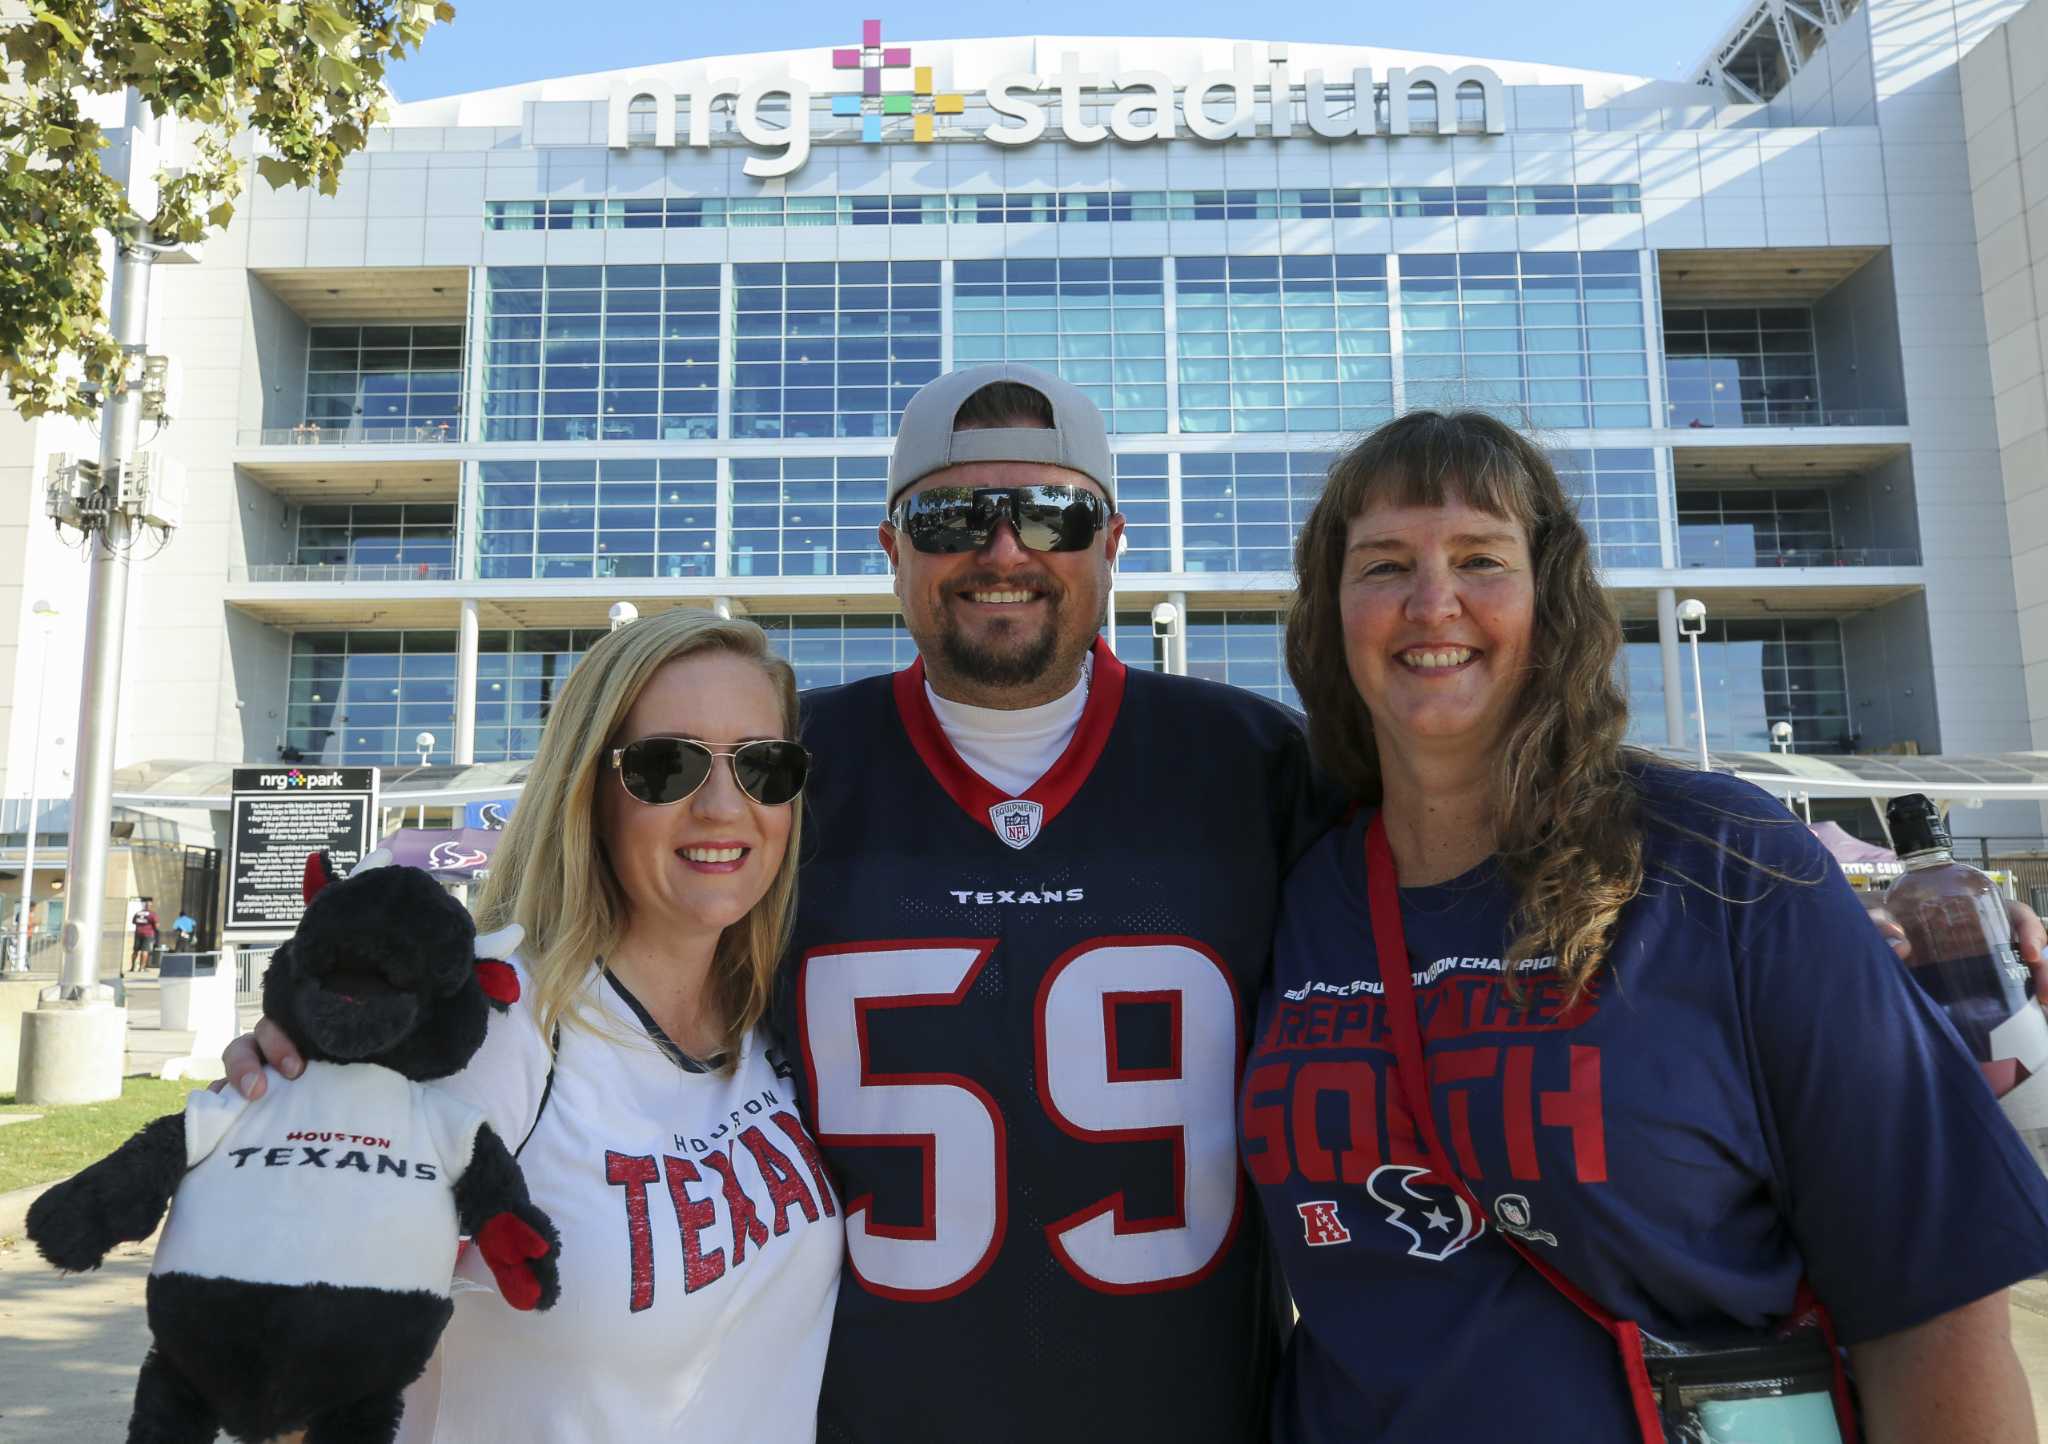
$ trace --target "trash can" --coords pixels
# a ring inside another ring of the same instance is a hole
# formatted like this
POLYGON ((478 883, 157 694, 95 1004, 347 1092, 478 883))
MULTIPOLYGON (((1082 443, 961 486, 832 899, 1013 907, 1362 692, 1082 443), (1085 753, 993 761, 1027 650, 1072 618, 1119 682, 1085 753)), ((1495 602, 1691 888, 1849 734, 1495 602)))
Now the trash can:
POLYGON ((188 1031, 195 1028, 195 1011, 203 1011, 212 994, 220 985, 219 956, 213 953, 167 953, 162 956, 160 976, 160 1028, 171 1031, 188 1031))

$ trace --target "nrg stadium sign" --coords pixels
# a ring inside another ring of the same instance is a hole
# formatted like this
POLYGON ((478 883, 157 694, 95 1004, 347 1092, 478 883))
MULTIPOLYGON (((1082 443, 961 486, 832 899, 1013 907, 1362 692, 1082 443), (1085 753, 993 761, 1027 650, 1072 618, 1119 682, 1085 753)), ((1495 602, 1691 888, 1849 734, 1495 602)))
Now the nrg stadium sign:
MULTIPOLYGON (((1251 44, 1237 44, 1231 69, 1201 73, 1182 89, 1164 72, 1141 70, 1104 73, 1084 70, 1078 52, 1064 52, 1059 69, 1049 74, 1012 71, 994 76, 980 99, 995 118, 977 137, 998 145, 1021 146, 1040 140, 1054 122, 1047 103, 1057 101, 1057 128, 1069 143, 1089 145, 1111 138, 1131 145, 1174 139, 1182 132, 1214 144, 1263 135, 1284 138, 1298 133, 1293 105, 1270 106, 1270 98, 1294 95, 1285 45, 1271 45, 1261 60, 1251 44), (1098 120, 1083 108, 1110 101, 1108 117, 1098 120), (1262 91, 1269 104, 1263 125, 1257 106, 1262 91)), ((805 165, 811 151, 812 86, 792 76, 747 83, 736 79, 702 82, 688 90, 688 130, 678 141, 675 87, 660 77, 641 76, 615 82, 609 95, 607 139, 609 147, 709 148, 713 107, 728 100, 735 129, 746 143, 775 154, 749 156, 742 169, 763 179, 791 174, 805 165), (635 115, 635 106, 650 101, 652 116, 635 115)), ((1476 90, 1483 110, 1482 132, 1497 135, 1505 130, 1503 85, 1496 72, 1469 64, 1453 70, 1432 66, 1390 68, 1378 87, 1370 66, 1349 75, 1350 95, 1335 103, 1324 71, 1311 68, 1302 78, 1306 133, 1327 141, 1456 132, 1457 123, 1422 132, 1410 131, 1413 92, 1429 89, 1438 116, 1457 116, 1461 91, 1476 90)), ((869 21, 860 47, 834 50, 834 68, 860 71, 860 92, 832 96, 832 115, 861 118, 861 140, 876 144, 884 117, 910 117, 912 142, 931 141, 941 117, 965 114, 966 95, 934 91, 931 67, 912 66, 908 47, 882 46, 879 23, 869 21), (912 83, 888 94, 881 85, 888 70, 910 70, 912 83)))

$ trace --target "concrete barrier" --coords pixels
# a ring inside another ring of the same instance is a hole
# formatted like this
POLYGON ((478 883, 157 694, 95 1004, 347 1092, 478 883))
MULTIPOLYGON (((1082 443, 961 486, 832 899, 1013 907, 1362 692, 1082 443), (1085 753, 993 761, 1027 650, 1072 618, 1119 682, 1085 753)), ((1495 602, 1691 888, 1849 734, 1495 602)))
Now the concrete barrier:
POLYGON ((125 1064, 127 1011, 109 1001, 97 999, 78 1002, 46 1001, 21 1015, 21 1043, 16 1094, 19 1102, 31 1104, 71 1104, 107 1101, 119 1097, 125 1064))
POLYGON ((12 1093, 16 1090, 21 1031, 21 1014, 35 1009, 39 992, 54 980, 50 975, 30 975, 0 977, 0 1093, 12 1093))

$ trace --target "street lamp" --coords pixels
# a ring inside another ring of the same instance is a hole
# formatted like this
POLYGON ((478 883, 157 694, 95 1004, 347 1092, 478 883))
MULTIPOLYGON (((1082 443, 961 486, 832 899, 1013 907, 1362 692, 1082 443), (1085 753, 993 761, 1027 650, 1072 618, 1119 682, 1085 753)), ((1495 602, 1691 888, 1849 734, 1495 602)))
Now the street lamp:
POLYGON ((1711 771, 1709 755, 1699 644, 1705 629, 1707 609, 1704 603, 1695 598, 1688 598, 1678 603, 1676 613, 1679 635, 1690 642, 1698 719, 1699 759, 1701 771, 1711 771))
POLYGON ((1782 754, 1788 754, 1792 751, 1793 727, 1789 722, 1781 720, 1771 724, 1770 735, 1773 750, 1782 754))
POLYGON ((38 600, 31 608, 31 615, 39 622, 43 637, 43 655, 38 678, 34 725, 29 738, 27 769, 28 778, 20 909, 13 970, 26 972, 29 966, 30 914, 33 898, 36 838, 36 816, 39 806, 37 764, 44 718, 43 706, 46 695, 51 633, 60 614, 58 609, 47 600, 38 600))
POLYGON ((631 603, 622 601, 613 604, 609 609, 610 630, 615 633, 638 619, 638 608, 631 603))
MULTIPOLYGON (((429 762, 429 757, 436 744, 436 737, 432 732, 422 731, 415 736, 415 747, 420 756, 420 767, 425 768, 429 762)), ((419 805, 417 816, 417 825, 424 830, 424 802, 419 805)))

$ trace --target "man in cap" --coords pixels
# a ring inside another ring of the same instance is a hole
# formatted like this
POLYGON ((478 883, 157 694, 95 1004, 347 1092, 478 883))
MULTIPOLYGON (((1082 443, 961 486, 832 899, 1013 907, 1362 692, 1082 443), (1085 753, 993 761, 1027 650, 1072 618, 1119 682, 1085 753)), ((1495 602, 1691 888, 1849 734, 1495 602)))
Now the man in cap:
POLYGON ((1266 1397, 1280 1334, 1267 1255, 1240 1179, 1234 1129, 1235 1084, 1287 862, 1332 819, 1291 714, 1236 688, 1126 668, 1098 638, 1123 527, 1103 417, 1078 389, 1024 365, 991 365, 941 376, 909 401, 895 442, 881 539, 919 659, 905 671, 807 695, 805 735, 816 755, 795 937, 779 984, 775 1017, 845 1201, 848 1250, 820 1410, 821 1441, 1240 1441, 1264 1437, 1266 1397))

